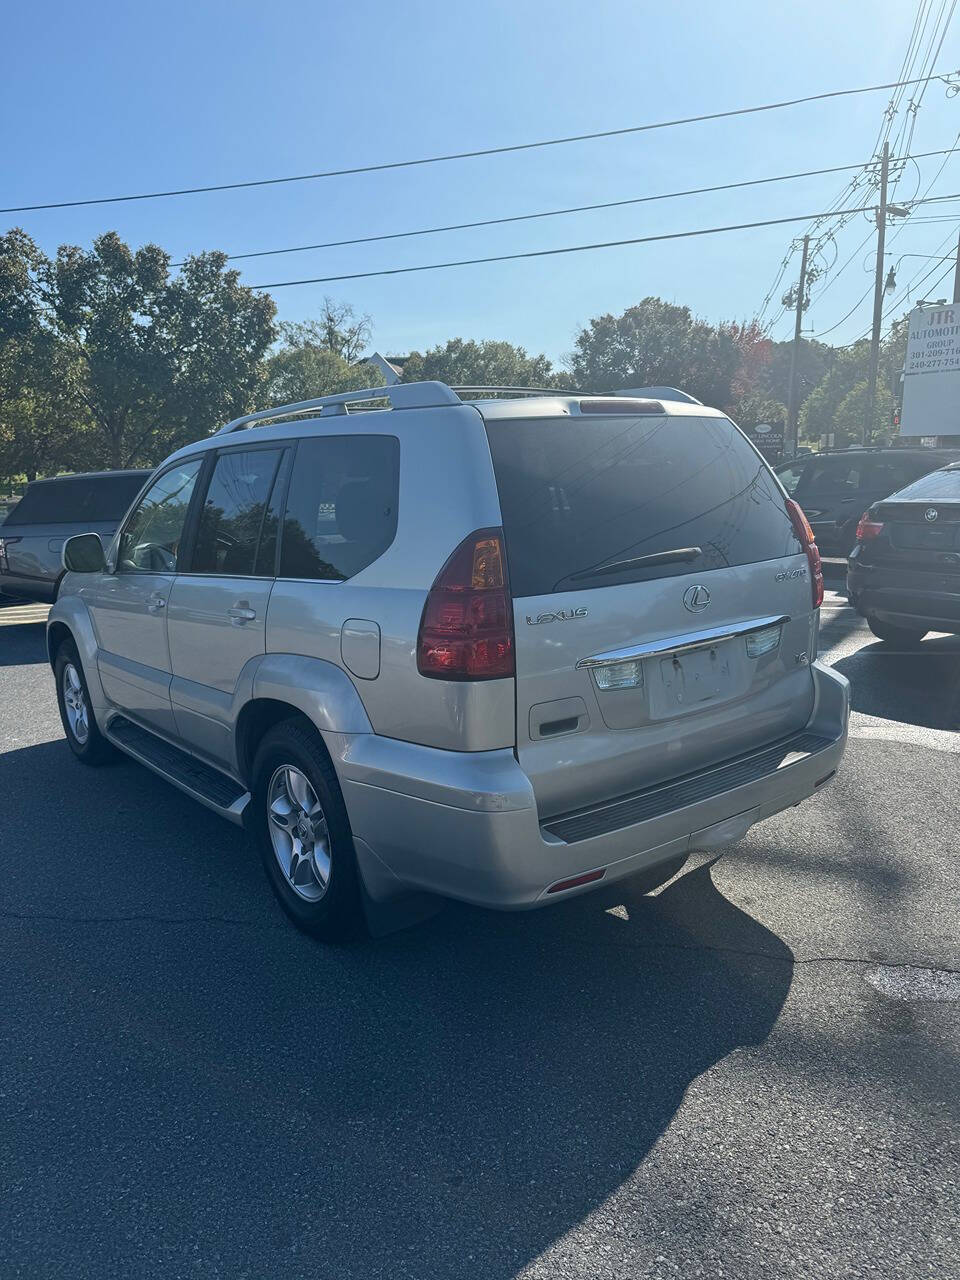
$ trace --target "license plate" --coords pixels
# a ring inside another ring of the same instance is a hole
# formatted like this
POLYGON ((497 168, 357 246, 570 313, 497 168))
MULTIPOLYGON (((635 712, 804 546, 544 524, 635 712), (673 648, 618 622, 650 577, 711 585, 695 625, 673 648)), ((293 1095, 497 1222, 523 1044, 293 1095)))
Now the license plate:
POLYGON ((664 688, 669 703, 675 706, 690 706, 716 698, 730 692, 733 683, 729 660, 724 654, 722 647, 711 647, 661 659, 660 668, 664 688))

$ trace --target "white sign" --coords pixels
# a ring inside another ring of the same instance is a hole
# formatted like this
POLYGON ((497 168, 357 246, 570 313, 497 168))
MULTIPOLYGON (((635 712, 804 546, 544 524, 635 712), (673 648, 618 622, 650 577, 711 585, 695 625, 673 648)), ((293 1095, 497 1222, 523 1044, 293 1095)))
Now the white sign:
POLYGON ((910 316, 904 374, 900 435, 905 436, 935 436, 960 434, 960 304, 941 304, 917 308, 910 316))

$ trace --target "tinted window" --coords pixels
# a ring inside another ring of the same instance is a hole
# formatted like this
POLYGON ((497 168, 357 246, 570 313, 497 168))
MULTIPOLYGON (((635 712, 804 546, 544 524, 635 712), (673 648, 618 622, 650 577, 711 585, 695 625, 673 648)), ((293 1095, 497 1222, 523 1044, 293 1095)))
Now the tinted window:
POLYGON ((228 450, 218 457, 210 480, 200 518, 192 568, 195 573, 238 575, 253 575, 261 531, 277 467, 282 453, 281 449, 228 450))
POLYGON ((855 493, 860 487, 863 474, 863 459, 860 455, 853 459, 834 456, 808 462, 794 490, 794 495, 801 503, 804 494, 812 494, 842 492, 855 493))
POLYGON ((888 455, 876 458, 869 463, 866 469, 865 487, 871 491, 885 495, 892 493, 923 474, 930 469, 930 464, 909 456, 902 458, 888 455))
POLYGON ((39 524, 100 522, 120 519, 141 488, 149 472, 92 477, 74 477, 37 482, 29 486, 22 499, 11 513, 11 523, 39 524))
POLYGON ((280 568, 281 577, 333 580, 349 579, 379 557, 391 545, 396 533, 399 478, 399 441, 393 436, 335 436, 299 440, 296 451, 283 525, 280 568))
POLYGON ((547 593, 569 585, 569 575, 609 562, 686 548, 699 548, 690 559, 586 580, 590 587, 739 565, 795 553, 800 549, 784 507, 783 495, 766 465, 727 418, 670 417, 655 419, 563 419, 487 422, 487 428, 499 490, 513 594, 519 597, 547 593))
POLYGON ((172 572, 176 570, 182 535, 194 486, 201 467, 201 459, 195 459, 175 467, 165 473, 151 485, 129 518, 120 539, 118 566, 119 571, 172 572))

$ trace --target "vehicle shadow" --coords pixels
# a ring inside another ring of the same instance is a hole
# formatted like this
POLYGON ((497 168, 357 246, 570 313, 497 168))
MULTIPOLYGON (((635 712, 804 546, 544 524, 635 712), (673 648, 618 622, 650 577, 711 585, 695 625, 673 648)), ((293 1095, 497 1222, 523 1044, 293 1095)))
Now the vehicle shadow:
POLYGON ((18 1237, 4 1252, 27 1271, 71 1257, 71 1275, 173 1274, 190 1267, 204 1274, 452 1277, 507 1280, 605 1202, 646 1158, 698 1076, 735 1050, 765 1041, 790 990, 794 956, 780 939, 718 892, 707 863, 613 912, 586 898, 530 915, 502 915, 453 906, 418 929, 346 948, 324 948, 297 934, 281 916, 241 835, 135 765, 84 771, 57 741, 0 755, 7 796, 0 849, 6 968, 4 1076, 18 1105, 6 1111, 8 1212, 18 1237), (37 807, 38 792, 57 801, 37 807))
POLYGON ((954 730, 960 727, 960 636, 935 636, 908 650, 877 641, 833 662, 835 668, 851 681, 851 705, 854 711, 929 728, 954 730))
POLYGON ((44 622, 25 622, 7 621, 0 612, 0 667, 37 664, 45 663, 47 659, 45 639, 46 627, 44 622))

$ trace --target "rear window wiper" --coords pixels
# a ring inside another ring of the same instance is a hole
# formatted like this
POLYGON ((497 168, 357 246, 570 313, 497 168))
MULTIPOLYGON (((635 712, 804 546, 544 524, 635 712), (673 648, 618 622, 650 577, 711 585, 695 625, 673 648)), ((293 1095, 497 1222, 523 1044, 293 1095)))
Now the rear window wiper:
POLYGON ((554 590, 564 581, 576 581, 614 574, 640 568, 648 568, 677 563, 693 561, 702 555, 702 547, 694 546, 667 550, 590 567, 562 576, 554 585, 554 590))

